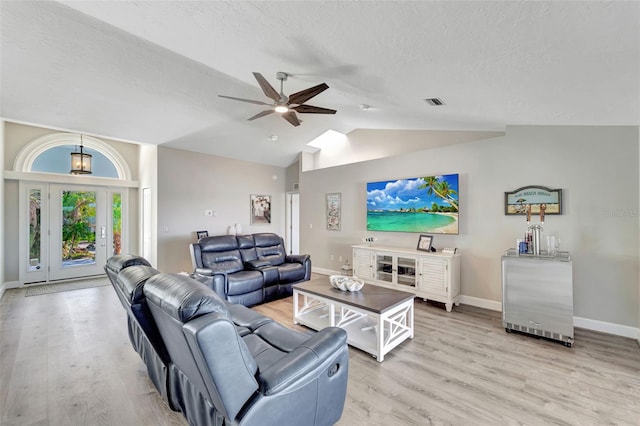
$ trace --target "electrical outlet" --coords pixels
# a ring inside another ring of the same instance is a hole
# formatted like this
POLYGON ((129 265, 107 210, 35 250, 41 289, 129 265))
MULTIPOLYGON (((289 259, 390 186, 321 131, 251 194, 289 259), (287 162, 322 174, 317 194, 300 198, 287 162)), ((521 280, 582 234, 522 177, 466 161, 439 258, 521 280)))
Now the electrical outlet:
POLYGON ((338 261, 341 262, 342 262, 343 259, 342 256, 339 256, 338 261))
POLYGON ((334 256, 332 253, 330 256, 330 260, 333 261, 334 261, 334 256))
POLYGON ((206 215, 204 216, 214 216, 214 214, 213 210, 205 210, 204 214, 206 215))

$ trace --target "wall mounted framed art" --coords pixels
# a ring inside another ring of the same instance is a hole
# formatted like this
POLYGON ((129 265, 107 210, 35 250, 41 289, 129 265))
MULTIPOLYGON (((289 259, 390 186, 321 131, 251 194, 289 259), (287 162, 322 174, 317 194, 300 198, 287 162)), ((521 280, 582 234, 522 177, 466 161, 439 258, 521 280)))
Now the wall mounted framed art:
POLYGON ((341 230, 341 193, 326 193, 326 216, 327 228, 328 230, 339 231, 341 230))
POLYGON ((551 189, 543 186, 535 185, 522 187, 510 192, 505 192, 505 215, 527 215, 527 206, 531 205, 531 214, 540 214, 540 205, 545 204, 546 206, 545 214, 554 214, 558 215, 562 214, 562 189, 551 189))
POLYGON ((250 194, 250 221, 251 225, 267 225, 271 223, 271 195, 264 195, 250 194))
POLYGON ((366 189, 367 231, 386 231, 399 232, 453 234, 459 234, 459 191, 459 174, 427 176, 375 182, 367 182, 366 189))

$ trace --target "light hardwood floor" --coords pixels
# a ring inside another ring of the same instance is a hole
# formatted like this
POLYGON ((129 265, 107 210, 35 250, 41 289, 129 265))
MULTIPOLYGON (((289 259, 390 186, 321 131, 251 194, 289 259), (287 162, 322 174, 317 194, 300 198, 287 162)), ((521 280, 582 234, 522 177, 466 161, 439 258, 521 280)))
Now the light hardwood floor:
MULTIPOLYGON (((555 424, 582 425, 640 425, 640 349, 634 340, 577 329, 573 349, 556 343, 504 332, 499 313, 462 305, 447 313, 442 307, 416 300, 415 315, 415 338, 404 343, 387 355, 383 363, 356 349, 351 349, 348 394, 340 425, 532 425, 555 424)), ((131 348, 127 335, 124 311, 110 286, 24 298, 24 290, 8 290, 0 303, 0 425, 187 425, 180 414, 170 411, 158 396, 137 353, 131 348)), ((288 298, 255 308, 292 328, 304 328, 292 325, 292 300, 288 298)))

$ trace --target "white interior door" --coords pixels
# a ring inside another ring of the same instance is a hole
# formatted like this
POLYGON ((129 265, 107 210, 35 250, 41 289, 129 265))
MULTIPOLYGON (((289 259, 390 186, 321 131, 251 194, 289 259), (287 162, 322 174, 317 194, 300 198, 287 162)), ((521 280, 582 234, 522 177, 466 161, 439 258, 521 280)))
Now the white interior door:
POLYGON ((290 192, 292 193, 287 193, 286 220, 286 241, 288 254, 299 254, 299 200, 299 193, 290 192))

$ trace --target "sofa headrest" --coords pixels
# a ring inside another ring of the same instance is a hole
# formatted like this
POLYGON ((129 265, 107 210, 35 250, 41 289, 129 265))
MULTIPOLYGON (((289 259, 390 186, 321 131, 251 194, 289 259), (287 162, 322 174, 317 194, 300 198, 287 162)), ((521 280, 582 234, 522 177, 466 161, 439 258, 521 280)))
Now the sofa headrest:
POLYGON ((126 268, 118 274, 116 281, 117 288, 127 299, 132 304, 138 304, 144 297, 142 287, 151 276, 161 273, 157 270, 149 266, 139 265, 126 268))
POLYGON ((122 254, 118 255, 114 255, 108 259, 105 267, 117 273, 121 271, 121 270, 130 266, 138 265, 151 266, 149 262, 144 258, 140 256, 131 254, 122 254))
POLYGON ((219 236, 215 236, 204 238, 199 241, 200 248, 202 252, 207 252, 214 251, 212 252, 234 250, 238 248, 238 244, 236 236, 230 235, 223 235, 219 236))
POLYGON ((253 235, 253 237, 256 247, 265 247, 278 245, 283 243, 282 238, 278 234, 272 233, 258 233, 253 235))
POLYGON ((230 318, 229 312, 224 301, 211 289, 199 282, 185 275, 160 273, 150 278, 144 286, 143 290, 148 302, 153 303, 169 315, 183 323, 212 312, 218 312, 230 318))
POLYGON ((238 244, 238 248, 242 249, 246 249, 253 248, 254 246, 254 242, 253 235, 237 235, 236 237, 238 244))

